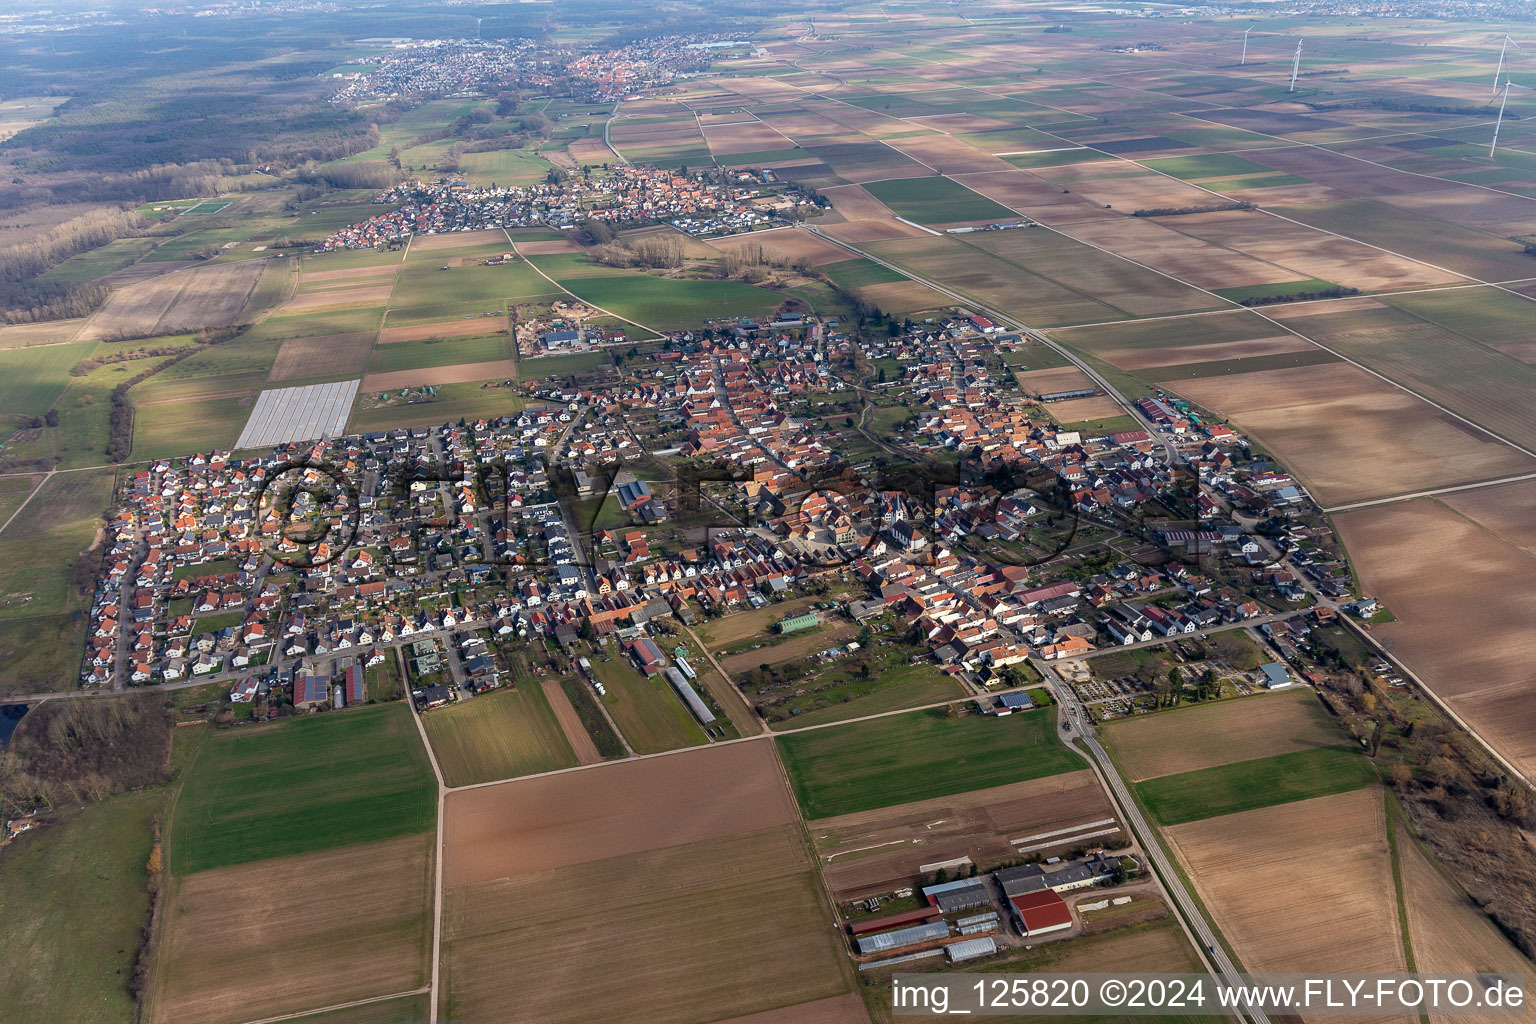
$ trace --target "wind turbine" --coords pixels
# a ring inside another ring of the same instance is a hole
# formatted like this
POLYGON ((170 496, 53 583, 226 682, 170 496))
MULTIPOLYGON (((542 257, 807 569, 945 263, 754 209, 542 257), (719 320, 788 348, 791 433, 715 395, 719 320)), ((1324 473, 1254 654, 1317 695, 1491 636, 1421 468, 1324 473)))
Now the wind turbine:
POLYGON ((1248 36, 1255 26, 1251 26, 1243 32, 1243 41, 1242 56, 1240 62, 1240 67, 1246 64, 1246 53, 1248 46, 1248 36))
POLYGON ((1490 148, 1489 159, 1493 159, 1495 154, 1505 108, 1511 86, 1524 89, 1532 89, 1532 87, 1516 85, 1506 78, 1502 97, 1490 148))
POLYGON ((1497 93, 1499 90, 1498 80, 1503 71, 1507 49, 1509 45, 1513 44, 1517 50, 1523 50, 1507 33, 1503 39, 1498 63, 1494 79, 1493 88, 1493 93, 1497 93))
POLYGON ((1289 92, 1294 92, 1299 71, 1303 41, 1299 39, 1294 55, 1292 73, 1290 81, 1289 92))

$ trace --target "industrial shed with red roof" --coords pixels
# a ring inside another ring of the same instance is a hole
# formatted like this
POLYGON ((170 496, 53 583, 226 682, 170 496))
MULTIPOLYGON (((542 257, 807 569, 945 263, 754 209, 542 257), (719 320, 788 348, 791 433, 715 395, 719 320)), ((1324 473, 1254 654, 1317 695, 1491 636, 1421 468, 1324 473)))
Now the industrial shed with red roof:
POLYGON ((1066 929, 1071 927, 1073 920, 1070 909, 1064 900, 1054 891, 1048 889, 1013 897, 1010 901, 1016 926, 1022 935, 1030 937, 1066 929))

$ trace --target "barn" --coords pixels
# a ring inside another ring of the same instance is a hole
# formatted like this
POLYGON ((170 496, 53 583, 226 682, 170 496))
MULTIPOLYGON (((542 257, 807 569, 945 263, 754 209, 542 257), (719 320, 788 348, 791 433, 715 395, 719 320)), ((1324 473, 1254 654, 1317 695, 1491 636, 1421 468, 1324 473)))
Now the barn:
POLYGON ((665 673, 674 689, 683 700, 700 724, 707 727, 715 723, 715 717, 680 670, 675 667, 667 667, 665 673))
POLYGON ((1071 912, 1065 901, 1055 891, 1043 890, 1038 892, 1012 897, 1010 901, 1015 924, 1022 936, 1033 937, 1068 929, 1074 924, 1071 912))
POLYGON ((850 927, 852 933, 856 936, 902 927, 914 924, 931 922, 942 916, 937 907, 924 907, 916 910, 853 922, 850 927))

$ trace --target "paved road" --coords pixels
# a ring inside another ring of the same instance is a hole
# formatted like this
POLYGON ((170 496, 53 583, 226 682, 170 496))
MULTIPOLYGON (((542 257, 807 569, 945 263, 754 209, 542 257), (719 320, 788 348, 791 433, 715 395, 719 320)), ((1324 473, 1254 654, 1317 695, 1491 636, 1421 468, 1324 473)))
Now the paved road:
MULTIPOLYGON (((1188 931, 1196 942, 1199 955, 1228 984, 1238 984, 1240 970, 1227 953, 1158 841, 1156 833, 1134 800, 1127 784, 1105 750, 1094 736, 1091 716, 1076 694, 1074 688, 1059 677, 1047 661, 1030 659, 1051 684, 1061 707, 1058 724, 1064 742, 1071 746, 1081 745, 1091 756, 1091 762, 1118 806, 1123 822, 1129 825, 1166 891, 1174 902, 1188 931)), ((1255 1024, 1269 1024, 1269 1017, 1261 1011, 1253 1010, 1245 1014, 1255 1024)))

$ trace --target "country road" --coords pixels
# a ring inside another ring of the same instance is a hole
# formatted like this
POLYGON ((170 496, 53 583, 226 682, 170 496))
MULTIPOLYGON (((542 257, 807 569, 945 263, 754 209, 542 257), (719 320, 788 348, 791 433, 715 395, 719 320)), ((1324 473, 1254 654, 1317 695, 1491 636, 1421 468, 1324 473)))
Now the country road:
MULTIPOLYGON (((1240 967, 1234 963, 1160 844, 1155 830, 1142 813, 1123 778, 1106 751, 1094 736, 1091 716, 1071 685, 1065 682, 1048 662, 1033 656, 1031 661, 1050 684, 1061 708, 1057 726, 1062 742, 1077 750, 1079 742, 1090 756, 1090 762, 1154 869, 1164 888, 1175 904, 1186 930, 1195 942, 1199 955, 1229 985, 1239 984, 1240 967)), ((1246 1016, 1255 1024, 1269 1024, 1270 1018, 1262 1010, 1245 1010, 1246 1016)))

